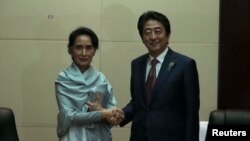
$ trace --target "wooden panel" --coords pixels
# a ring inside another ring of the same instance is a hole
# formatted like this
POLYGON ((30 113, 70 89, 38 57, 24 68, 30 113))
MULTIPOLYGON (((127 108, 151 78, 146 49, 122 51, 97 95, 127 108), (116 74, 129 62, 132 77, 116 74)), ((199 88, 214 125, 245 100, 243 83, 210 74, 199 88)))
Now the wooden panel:
POLYGON ((218 109, 250 109, 250 102, 249 104, 250 96, 250 87, 249 83, 250 77, 250 56, 249 58, 250 50, 250 39, 249 35, 250 31, 250 0, 221 0, 220 9, 220 34, 219 63, 219 84, 218 109))

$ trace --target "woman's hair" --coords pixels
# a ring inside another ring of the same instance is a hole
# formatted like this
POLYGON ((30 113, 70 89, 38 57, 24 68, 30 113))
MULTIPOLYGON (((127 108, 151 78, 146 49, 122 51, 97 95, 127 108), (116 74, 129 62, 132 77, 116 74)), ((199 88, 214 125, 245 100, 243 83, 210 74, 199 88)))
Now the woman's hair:
POLYGON ((143 28, 146 22, 150 20, 155 20, 161 23, 163 24, 161 25, 163 25, 165 29, 168 34, 172 32, 171 31, 170 23, 167 17, 164 15, 158 12, 154 11, 148 11, 144 13, 139 17, 139 19, 137 25, 137 27, 139 31, 139 33, 142 39, 143 33, 143 28))
POLYGON ((95 49, 98 49, 99 45, 99 41, 97 36, 94 31, 89 28, 85 27, 80 27, 78 28, 71 32, 71 33, 68 40, 68 47, 69 49, 74 45, 75 41, 75 40, 78 36, 85 35, 89 36, 91 39, 92 44, 95 49))

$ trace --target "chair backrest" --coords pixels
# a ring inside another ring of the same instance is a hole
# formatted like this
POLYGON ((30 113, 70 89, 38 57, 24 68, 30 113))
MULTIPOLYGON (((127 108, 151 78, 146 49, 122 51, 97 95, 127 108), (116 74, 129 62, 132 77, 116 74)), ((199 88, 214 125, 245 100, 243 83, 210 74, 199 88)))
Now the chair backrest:
POLYGON ((209 124, 218 125, 243 125, 250 124, 250 111, 238 110, 215 110, 210 113, 209 122, 209 124))
POLYGON ((208 127, 206 137, 206 141, 213 141, 209 138, 213 138, 211 136, 212 132, 211 130, 216 128, 217 129, 221 128, 227 130, 234 129, 232 128, 241 129, 248 129, 250 126, 250 111, 244 110, 215 110, 211 112, 209 118, 208 127))
POLYGON ((19 141, 18 135, 17 132, 15 120, 13 111, 9 108, 0 107, 0 141, 19 141))

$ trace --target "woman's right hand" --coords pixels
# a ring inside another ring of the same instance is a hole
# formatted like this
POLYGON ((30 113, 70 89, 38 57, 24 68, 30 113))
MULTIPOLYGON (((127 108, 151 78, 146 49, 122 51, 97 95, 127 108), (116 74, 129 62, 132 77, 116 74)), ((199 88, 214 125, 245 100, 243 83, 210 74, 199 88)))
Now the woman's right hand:
POLYGON ((103 108, 100 102, 100 94, 96 94, 96 98, 95 98, 94 102, 87 102, 89 112, 90 111, 99 111, 101 114, 102 119, 104 120, 112 126, 116 126, 117 125, 122 121, 124 120, 124 114, 122 110, 118 108, 114 107, 114 108, 107 109, 103 108))
POLYGON ((103 119, 112 126, 116 126, 120 124, 120 121, 121 123, 124 119, 125 118, 124 115, 123 111, 121 109, 114 107, 116 108, 107 109, 103 111, 102 116, 103 114, 103 119))

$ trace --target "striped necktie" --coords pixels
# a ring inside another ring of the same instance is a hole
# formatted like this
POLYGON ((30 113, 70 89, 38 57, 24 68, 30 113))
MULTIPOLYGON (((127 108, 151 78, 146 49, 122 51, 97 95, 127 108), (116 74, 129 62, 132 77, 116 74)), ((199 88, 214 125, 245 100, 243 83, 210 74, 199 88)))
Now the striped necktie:
POLYGON ((148 104, 149 104, 152 91, 153 88, 155 83, 156 77, 156 65, 158 62, 158 60, 157 59, 153 59, 151 62, 151 67, 149 72, 148 75, 146 83, 146 100, 148 104))

